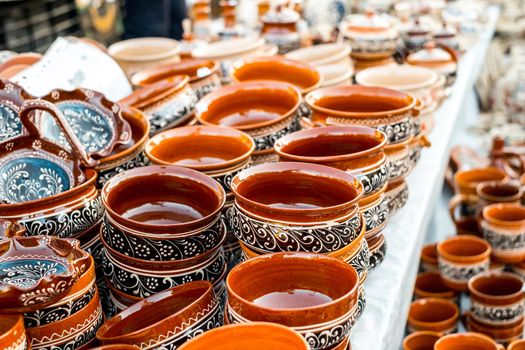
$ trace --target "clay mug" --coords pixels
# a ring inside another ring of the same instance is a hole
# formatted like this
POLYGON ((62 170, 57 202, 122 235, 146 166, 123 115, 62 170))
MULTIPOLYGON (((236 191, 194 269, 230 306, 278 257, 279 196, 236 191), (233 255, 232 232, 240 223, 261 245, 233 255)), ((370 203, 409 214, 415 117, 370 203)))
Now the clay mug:
POLYGON ((432 272, 439 271, 438 262, 437 247, 437 243, 431 243, 423 246, 421 251, 420 264, 420 271, 425 272, 432 272))
POLYGON ((492 246, 493 256, 503 262, 511 264, 520 262, 525 260, 525 206, 518 204, 492 204, 483 209, 481 225, 484 237, 492 246))
POLYGON ((423 272, 417 275, 414 291, 414 295, 415 299, 428 298, 437 298, 449 300, 458 303, 458 292, 447 287, 443 282, 439 273, 440 272, 423 272))
POLYGON ((450 237, 439 243, 437 247, 438 253, 438 263, 441 276, 445 285, 455 290, 462 291, 466 291, 468 280, 479 273, 488 271, 490 263, 490 255, 492 250, 490 244, 485 240, 475 236, 468 235, 450 237))
POLYGON ((512 342, 508 345, 507 350, 525 350, 525 339, 520 339, 512 342))
POLYGON ((460 313, 458 306, 454 303, 448 300, 433 298, 424 298, 412 302, 409 311, 407 326, 409 334, 418 331, 431 331, 440 332, 444 334, 449 334, 455 332, 457 329, 457 323, 459 319, 460 313))
POLYGON ((403 350, 434 350, 434 345, 439 339, 442 335, 441 333, 430 331, 419 331, 411 334, 406 337, 403 341, 403 350))
POLYGON ((523 323, 524 313, 524 304, 523 281, 520 276, 512 273, 502 272, 486 272, 475 276, 469 280, 468 285, 471 301, 470 317, 482 324, 489 326, 506 326, 512 328, 514 325, 523 323))
POLYGON ((448 335, 443 337, 436 342, 434 346, 434 350, 505 350, 503 346, 498 344, 493 340, 489 337, 481 334, 470 332, 465 333, 461 333, 448 335))

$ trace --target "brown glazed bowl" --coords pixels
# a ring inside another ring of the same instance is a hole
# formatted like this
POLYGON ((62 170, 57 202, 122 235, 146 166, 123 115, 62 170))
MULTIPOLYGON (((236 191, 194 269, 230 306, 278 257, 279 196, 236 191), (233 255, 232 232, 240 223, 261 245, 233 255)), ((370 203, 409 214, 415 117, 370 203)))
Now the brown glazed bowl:
POLYGON ((0 314, 0 318, 2 321, 0 327, 0 348, 5 349, 22 350, 27 349, 27 340, 25 332, 24 321, 22 315, 16 314, 0 314))
POLYGON ((320 87, 322 82, 322 76, 314 67, 300 61, 286 58, 282 56, 273 56, 269 57, 257 57, 248 59, 241 61, 234 65, 231 75, 232 79, 235 83, 257 80, 274 80, 288 83, 300 89, 303 95, 320 87))
POLYGON ((469 280, 468 285, 471 301, 470 317, 476 321, 487 326, 505 326, 511 328, 516 325, 523 323, 524 315, 524 304, 523 281, 520 276, 512 273, 502 272, 487 272, 474 276, 469 280))
POLYGON ((440 272, 423 272, 417 275, 414 291, 414 295, 416 299, 429 298, 437 298, 449 300, 458 303, 458 292, 447 287, 443 282, 439 273, 440 272))
POLYGON ((254 258, 235 266, 227 277, 228 301, 226 315, 230 323, 245 323, 255 321, 265 321, 282 324, 293 328, 301 333, 313 349, 326 349, 345 340, 353 324, 357 307, 359 278, 356 270, 343 261, 322 255, 302 253, 275 253, 254 258), (331 335, 328 340, 322 337, 323 332, 331 335), (283 272, 287 277, 283 279, 283 272))
POLYGON ((322 88, 311 92, 304 99, 312 111, 312 121, 314 125, 339 126, 354 124, 370 126, 378 129, 387 135, 388 143, 395 143, 408 140, 413 134, 414 117, 419 116, 419 102, 412 96, 406 93, 381 87, 369 87, 352 85, 350 86, 342 86, 322 88))
POLYGON ((122 343, 136 345, 143 349, 160 347, 167 348, 176 348, 186 341, 192 338, 194 334, 207 331, 222 324, 222 315, 220 305, 214 294, 212 286, 209 282, 201 281, 195 281, 153 295, 131 306, 104 323, 97 332, 96 336, 98 341, 104 345, 122 343))
POLYGON ((457 328, 457 324, 460 314, 458 306, 454 303, 448 300, 433 298, 424 298, 412 302, 409 312, 407 324, 409 332, 412 333, 418 331, 433 331, 445 334, 449 334, 455 332, 457 328))
POLYGON ((321 165, 296 162, 281 162, 275 163, 263 164, 247 169, 236 175, 232 181, 232 190, 235 196, 237 206, 251 217, 279 223, 310 225, 335 221, 347 220, 352 216, 356 216, 358 212, 357 204, 363 192, 363 186, 355 177, 340 170, 321 165))
POLYGON ((492 254, 499 260, 505 263, 518 263, 525 260, 525 206, 518 204, 493 204, 483 208, 481 226, 485 239, 492 245, 492 254))
POLYGON ((434 350, 505 350, 503 346, 498 344, 490 338, 484 335, 471 332, 466 333, 462 333, 447 335, 441 338, 436 342, 434 346, 434 350))
POLYGON ((525 339, 521 339, 511 342, 507 348, 507 350, 525 350, 525 339))
POLYGON ((503 181, 508 180, 506 173, 502 170, 498 168, 492 167, 487 167, 483 168, 478 168, 466 170, 461 170, 457 172, 454 176, 455 192, 468 195, 476 195, 476 188, 480 183, 490 181, 503 181))
POLYGON ((467 312, 466 317, 466 327, 469 332, 474 332, 486 335, 492 339, 497 343, 505 345, 515 340, 523 338, 524 322, 518 323, 517 325, 505 326, 488 326, 474 320, 469 312, 467 312))
POLYGON ((438 262, 437 243, 431 243, 423 246, 421 251, 420 266, 420 270, 424 272, 434 272, 439 271, 438 262))
POLYGON ((437 245, 438 255, 439 269, 444 284, 450 288, 460 291, 467 291, 467 286, 468 280, 479 273, 488 271, 490 263, 490 255, 492 250, 490 244, 485 240, 475 236, 467 235, 449 237, 437 245))
POLYGON ((276 350, 280 349, 295 350, 309 350, 310 348, 307 342, 299 334, 288 327, 273 323, 263 322, 252 322, 244 324, 237 324, 229 325, 217 328, 200 335, 182 345, 178 350, 207 350, 211 349, 218 350, 276 350))
POLYGON ((278 139, 274 146, 281 160, 320 164, 330 166, 347 172, 356 175, 364 187, 364 196, 368 196, 384 187, 388 179, 388 164, 383 148, 387 141, 386 134, 373 128, 362 126, 334 126, 308 129, 295 132, 278 139))
POLYGON ((430 331, 418 331, 411 334, 404 338, 403 343, 403 350, 434 350, 434 344, 442 337, 441 333, 430 331))
POLYGON ((254 138, 256 145, 256 151, 254 155, 261 155, 273 152, 274 142, 280 137, 299 129, 299 124, 297 116, 301 100, 301 92, 292 85, 283 82, 271 81, 251 81, 223 87, 207 95, 196 104, 195 111, 195 116, 201 124, 231 127, 245 132, 254 138))

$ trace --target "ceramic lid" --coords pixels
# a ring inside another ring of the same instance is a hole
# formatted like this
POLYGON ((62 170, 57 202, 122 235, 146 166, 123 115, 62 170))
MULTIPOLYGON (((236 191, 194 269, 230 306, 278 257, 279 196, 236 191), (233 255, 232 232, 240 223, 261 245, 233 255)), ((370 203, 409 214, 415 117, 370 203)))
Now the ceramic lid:
POLYGON ((266 23, 278 24, 281 23, 295 23, 299 21, 300 15, 295 11, 287 7, 281 5, 277 5, 275 9, 268 12, 263 16, 263 22, 266 23))
POLYGON ((422 25, 419 19, 420 18, 416 18, 409 27, 407 31, 406 31, 409 36, 413 36, 426 35, 429 33, 429 30, 422 25))
POLYGON ((446 25, 444 22, 441 28, 441 29, 433 33, 434 38, 439 39, 445 39, 452 38, 456 37, 456 31, 452 28, 451 27, 446 25))
POLYGON ((398 35, 397 31, 394 27, 395 20, 391 16, 384 14, 379 15, 369 10, 366 14, 356 14, 347 16, 348 25, 346 32, 346 36, 357 37, 361 36, 366 37, 375 37, 387 39, 388 38, 394 38, 398 35))
POLYGON ((425 44, 424 48, 408 56, 407 60, 410 64, 429 63, 446 63, 455 62, 453 55, 445 50, 436 46, 434 42, 429 42, 425 44))

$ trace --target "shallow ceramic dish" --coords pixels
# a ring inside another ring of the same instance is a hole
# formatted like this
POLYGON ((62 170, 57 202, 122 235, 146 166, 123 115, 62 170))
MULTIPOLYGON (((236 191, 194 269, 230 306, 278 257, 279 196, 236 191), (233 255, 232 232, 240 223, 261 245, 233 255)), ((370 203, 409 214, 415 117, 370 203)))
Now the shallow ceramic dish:
POLYGON ((409 312, 407 324, 409 332, 412 333, 418 331, 432 331, 444 334, 448 334, 456 332, 457 328, 457 324, 460 314, 458 306, 454 303, 448 300, 443 299, 425 298, 412 302, 409 312))
POLYGON ((345 43, 331 43, 329 44, 323 44, 307 47, 292 51, 286 54, 285 57, 307 63, 317 68, 319 68, 326 65, 341 64, 350 68, 351 64, 349 57, 351 49, 349 45, 345 43))
POLYGON ((0 332, 0 346, 2 349, 15 350, 24 350, 28 349, 27 338, 25 333, 25 329, 22 316, 17 314, 9 315, 3 313, 0 317, 2 320, 2 328, 0 332))
POLYGON ((200 281, 188 283, 151 296, 131 306, 108 321, 97 331, 97 340, 105 345, 122 343, 136 345, 143 349, 154 349, 158 348, 171 349, 176 349, 186 341, 201 333, 223 325, 221 308, 214 294, 212 286, 209 282, 200 281))
POLYGON ((4 312, 29 312, 53 304, 65 295, 84 272, 88 269, 90 261, 89 255, 80 249, 78 241, 45 236, 35 237, 16 237, 0 241, 0 275, 1 291, 0 306, 4 312))

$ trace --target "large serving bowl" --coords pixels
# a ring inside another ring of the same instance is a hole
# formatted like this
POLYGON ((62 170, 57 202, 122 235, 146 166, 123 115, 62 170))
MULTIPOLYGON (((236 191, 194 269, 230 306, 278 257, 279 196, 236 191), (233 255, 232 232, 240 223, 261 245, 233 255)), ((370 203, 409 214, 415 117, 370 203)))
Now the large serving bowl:
POLYGON ((354 269, 343 261, 325 256, 300 253, 277 253, 251 259, 236 266, 227 277, 228 299, 226 317, 229 323, 245 323, 255 321, 268 321, 288 326, 299 332, 307 341, 312 349, 327 349, 344 341, 353 325, 357 306, 359 277, 354 269), (285 269, 287 278, 282 278, 285 269), (334 332, 335 328, 341 331, 334 332))

